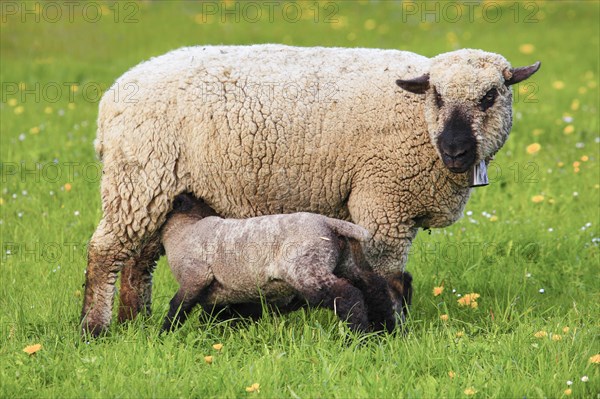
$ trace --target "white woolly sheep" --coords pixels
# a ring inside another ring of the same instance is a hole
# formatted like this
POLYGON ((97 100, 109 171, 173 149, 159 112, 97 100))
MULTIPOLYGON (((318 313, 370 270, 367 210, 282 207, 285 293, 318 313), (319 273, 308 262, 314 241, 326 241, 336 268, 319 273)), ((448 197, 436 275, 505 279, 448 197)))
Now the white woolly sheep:
POLYGON ((159 232, 176 195, 187 191, 204 200, 223 217, 244 218, 263 215, 306 211, 351 221, 369 230, 373 237, 367 250, 368 261, 378 273, 385 276, 402 271, 418 228, 444 227, 458 220, 470 195, 470 170, 482 162, 488 162, 506 140, 512 125, 511 86, 536 72, 540 64, 513 69, 503 56, 478 50, 459 50, 428 58, 413 53, 394 50, 290 47, 281 45, 256 45, 252 46, 205 46, 182 48, 144 62, 122 75, 100 102, 96 150, 104 165, 101 187, 103 217, 90 241, 82 320, 83 330, 98 335, 110 322, 115 280, 121 270, 119 321, 150 310, 152 272, 160 252, 159 232))
POLYGON ((298 213, 257 217, 245 219, 221 219, 210 207, 188 195, 181 195, 175 198, 174 208, 163 228, 161 236, 169 265, 180 286, 172 300, 162 330, 171 330, 183 323, 191 309, 198 304, 209 311, 216 306, 252 303, 260 304, 261 300, 286 308, 297 296, 312 305, 334 309, 342 320, 347 320, 351 329, 366 332, 371 326, 376 330, 393 330, 395 321, 390 289, 384 278, 372 272, 363 255, 361 243, 371 238, 369 232, 358 225, 312 213, 298 213))

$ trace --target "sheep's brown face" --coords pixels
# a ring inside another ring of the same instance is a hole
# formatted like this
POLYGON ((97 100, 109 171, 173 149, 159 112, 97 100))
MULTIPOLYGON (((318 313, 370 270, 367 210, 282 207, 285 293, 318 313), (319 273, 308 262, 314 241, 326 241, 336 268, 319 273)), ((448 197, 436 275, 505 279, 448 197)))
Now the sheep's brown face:
POLYGON ((508 137, 512 124, 512 94, 509 86, 527 78, 537 71, 539 63, 526 67, 513 69, 501 56, 477 50, 461 50, 444 54, 433 58, 429 73, 413 79, 396 81, 397 85, 411 93, 425 95, 425 116, 431 140, 440 158, 449 171, 456 173, 468 172, 474 165, 482 160, 489 160, 502 146, 508 137))

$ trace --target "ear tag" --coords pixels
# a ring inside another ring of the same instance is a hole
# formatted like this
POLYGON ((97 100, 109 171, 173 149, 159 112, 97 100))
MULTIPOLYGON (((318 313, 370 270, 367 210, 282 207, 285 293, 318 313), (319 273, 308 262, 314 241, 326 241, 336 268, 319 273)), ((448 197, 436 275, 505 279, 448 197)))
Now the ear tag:
POLYGON ((471 171, 470 176, 470 187, 476 187, 485 186, 489 184, 487 172, 487 168, 484 160, 481 160, 479 163, 474 165, 471 171))

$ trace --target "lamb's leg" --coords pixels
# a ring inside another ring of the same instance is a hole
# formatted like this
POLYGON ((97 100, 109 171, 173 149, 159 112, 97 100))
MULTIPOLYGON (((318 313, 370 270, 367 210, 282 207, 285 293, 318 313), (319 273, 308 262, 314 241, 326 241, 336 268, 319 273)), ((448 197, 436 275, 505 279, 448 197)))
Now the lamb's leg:
POLYGON ((131 258, 125 263, 121 272, 120 301, 118 316, 119 322, 132 319, 140 312, 149 316, 151 312, 152 274, 156 266, 156 263, 161 253, 161 246, 159 237, 157 234, 149 243, 145 244, 139 254, 131 258))
POLYGON ((184 323, 187 319, 189 313, 199 301, 198 295, 191 294, 181 287, 170 302, 170 307, 160 332, 166 332, 173 331, 184 323))
POLYGON ((360 280, 352 283, 362 291, 367 308, 369 320, 375 331, 380 331, 385 330, 391 333, 396 326, 396 321, 394 303, 389 291, 386 279, 372 272, 365 272, 360 280))
MULTIPOLYGON (((403 272, 405 267, 412 242, 416 235, 418 229, 412 220, 401 221, 402 213, 399 207, 399 200, 386 203, 381 200, 390 197, 382 194, 378 196, 370 192, 363 192, 359 191, 351 194, 348 204, 349 211, 353 222, 362 226, 369 230, 373 235, 371 242, 367 245, 366 258, 377 274, 387 277, 403 272)), ((403 304, 398 298, 393 298, 393 305, 398 321, 401 321, 403 313, 403 304)))
POLYGON ((312 306, 319 306, 334 310, 340 319, 347 321, 351 330, 356 331, 364 332, 368 330, 369 325, 365 303, 361 291, 345 279, 339 278, 332 274, 324 274, 320 276, 312 276, 307 279, 298 280, 291 282, 292 285, 305 300, 312 306))

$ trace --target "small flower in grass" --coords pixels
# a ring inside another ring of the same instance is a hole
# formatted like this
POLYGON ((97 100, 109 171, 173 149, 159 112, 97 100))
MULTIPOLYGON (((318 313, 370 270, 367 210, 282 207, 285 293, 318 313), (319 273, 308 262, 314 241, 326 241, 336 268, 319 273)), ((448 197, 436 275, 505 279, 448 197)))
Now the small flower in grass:
POLYGON ((587 375, 585 375, 581 377, 581 381, 585 383, 589 381, 589 379, 587 375))
POLYGON ((456 337, 458 338, 462 338, 465 334, 464 331, 460 331, 456 333, 456 337))
POLYGON ((478 306, 477 302, 476 301, 480 296, 479 294, 475 293, 471 293, 469 294, 465 294, 464 296, 457 300, 460 305, 463 306, 469 306, 472 308, 477 308, 478 306))
POLYGON ((444 321, 445 322, 449 320, 449 315, 447 314, 444 314, 440 315, 440 320, 444 321))
POLYGON ((434 287, 433 290, 433 294, 434 296, 438 296, 442 294, 444 290, 444 286, 442 285, 443 286, 434 287))
POLYGON ((47 114, 51 114, 53 111, 52 107, 48 107, 50 106, 46 107, 45 106, 44 113, 47 114))
POLYGON ((245 388, 246 392, 259 392, 260 384, 258 383, 253 383, 252 385, 245 388))
POLYGON ((542 195, 536 195, 531 198, 531 199, 532 202, 536 203, 540 203, 544 201, 544 196, 542 195))
POLYGON ((456 377, 456 373, 455 372, 451 370, 451 371, 448 372, 448 377, 449 375, 450 379, 454 379, 456 377))
POLYGON ((496 222, 498 219, 499 218, 495 215, 492 215, 489 219, 490 222, 496 222))
POLYGON ((470 396, 476 394, 477 392, 477 390, 472 387, 470 387, 464 390, 464 392, 465 394, 470 396))
POLYGON ((548 333, 546 331, 542 330, 535 333, 534 332, 534 337, 539 338, 544 338, 548 336, 548 333))
POLYGON ((545 289, 541 288, 540 290, 539 288, 539 293, 542 294, 546 293, 545 292, 545 289))
POLYGON ((565 86, 564 82, 559 80, 552 82, 552 87, 557 90, 560 90, 564 88, 565 86))
POLYGON ((580 157, 580 159, 582 162, 586 162, 589 161, 589 157, 586 155, 584 155, 580 157))
POLYGON ((532 143, 526 147, 526 150, 528 154, 534 154, 540 151, 541 147, 542 146, 538 143, 532 143))
POLYGON ((567 334, 570 330, 571 329, 567 326, 565 326, 565 328, 564 326, 562 330, 563 332, 563 333, 567 334))
POLYGON ((562 340, 562 336, 558 334, 552 334, 552 340, 554 341, 558 341, 562 340))
POLYGON ((12 98, 8 100, 8 105, 12 107, 16 106, 18 102, 15 98, 12 98))
POLYGON ((24 107, 20 105, 14 108, 14 113, 17 115, 22 114, 24 111, 24 107))
POLYGON ((526 44, 521 44, 519 47, 519 51, 523 54, 528 55, 533 53, 535 49, 535 47, 533 44, 525 43, 526 44))
POLYGON ((224 346, 220 343, 217 343, 212 346, 214 350, 220 351, 223 347, 224 346))
POLYGON ((570 388, 566 388, 568 389, 565 389, 564 393, 566 396, 570 396, 572 393, 572 389, 570 388))
POLYGON ((566 135, 572 134, 575 130, 574 126, 572 125, 568 125, 564 127, 563 132, 566 135))
POLYGON ((42 349, 42 345, 40 344, 35 344, 33 345, 27 346, 22 350, 26 353, 30 355, 32 355, 42 349))
POLYGON ((69 183, 66 183, 64 186, 64 190, 67 192, 71 191, 72 187, 73 186, 69 183))
POLYGON ((589 363, 594 364, 600 364, 600 354, 598 354, 591 356, 589 359, 589 363))
POLYGON ((573 381, 569 380, 565 383, 569 386, 571 386, 573 383, 573 381))
POLYGON ((212 364, 213 360, 213 356, 209 356, 211 355, 207 356, 204 356, 204 359, 205 363, 210 364, 212 364))

